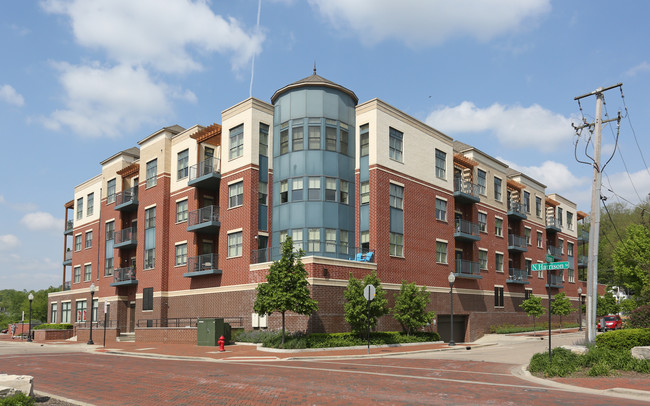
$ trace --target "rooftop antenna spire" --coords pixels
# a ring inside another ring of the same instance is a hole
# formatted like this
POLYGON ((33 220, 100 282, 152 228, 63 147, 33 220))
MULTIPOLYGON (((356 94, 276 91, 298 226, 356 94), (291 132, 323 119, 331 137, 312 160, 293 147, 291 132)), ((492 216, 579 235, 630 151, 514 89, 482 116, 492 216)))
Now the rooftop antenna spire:
POLYGON ((316 61, 314 61, 313 75, 314 73, 314 75, 318 74, 315 72, 317 72, 316 65, 316 61))

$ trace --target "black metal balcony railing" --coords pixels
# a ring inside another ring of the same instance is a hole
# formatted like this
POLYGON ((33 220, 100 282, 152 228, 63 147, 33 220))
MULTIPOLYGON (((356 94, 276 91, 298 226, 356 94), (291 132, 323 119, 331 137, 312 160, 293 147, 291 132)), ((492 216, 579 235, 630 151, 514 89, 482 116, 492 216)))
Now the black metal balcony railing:
POLYGON ((454 196, 458 198, 464 199, 468 201, 476 202, 480 201, 479 193, 481 189, 479 185, 472 183, 461 178, 454 178, 454 196))
POLYGON ((188 258, 187 267, 187 272, 185 275, 189 277, 194 276, 206 275, 211 274, 218 274, 222 272, 218 268, 218 254, 210 253, 188 258))
POLYGON ((519 251, 523 252, 527 251, 527 245, 526 238, 515 234, 509 234, 508 237, 508 249, 512 251, 519 251))
POLYGON ((479 224, 470 222, 466 220, 460 219, 455 219, 455 226, 454 237, 457 238, 471 240, 476 241, 480 240, 480 229, 479 224))
POLYGON ((514 200, 509 200, 507 206, 507 215, 512 219, 526 219, 527 217, 525 213, 525 206, 521 202, 514 200))
POLYGON ((115 195, 115 209, 117 210, 137 207, 138 201, 138 186, 134 186, 134 187, 124 190, 115 195))
MULTIPOLYGON (((328 242, 322 242, 318 244, 305 242, 294 242, 294 251, 303 250, 305 256, 321 256, 346 260, 373 263, 375 260, 375 253, 367 248, 361 247, 353 247, 346 244, 336 244, 328 242), (318 245, 318 250, 313 249, 318 245)), ((280 247, 268 247, 263 249, 253 250, 251 254, 251 263, 260 263, 269 262, 277 260, 281 257, 281 252, 280 247)))
POLYGON ((561 259, 562 257, 562 249, 559 247, 558 247, 551 245, 547 245, 547 254, 548 254, 552 256, 556 259, 561 259))
POLYGON ((509 268, 509 272, 508 276, 507 283, 513 283, 528 284, 528 275, 527 270, 523 269, 513 268, 509 268))
POLYGON ((134 265, 129 267, 121 268, 114 270, 114 283, 119 283, 136 281, 136 271, 134 265))
POLYGON ((481 279, 479 264, 478 262, 460 259, 455 259, 455 276, 461 278, 481 279))
POLYGON ((561 231, 561 229, 559 223, 556 218, 557 217, 551 216, 547 216, 546 219, 546 226, 547 230, 556 231, 561 231))
POLYGON ((66 291, 71 290, 71 283, 72 282, 68 281, 63 284, 63 290, 66 291))
POLYGON ((589 240, 589 231, 587 230, 581 229, 578 233, 578 242, 581 243, 587 243, 589 240))
POLYGON ((210 205, 188 213, 188 231, 192 231, 191 228, 195 228, 199 226, 215 226, 219 224, 219 206, 210 205))
POLYGON ((579 255, 578 258, 578 266, 581 267, 587 267, 588 265, 588 256, 584 255, 579 255))
POLYGON ((220 159, 212 157, 189 167, 189 172, 188 185, 209 188, 218 187, 220 179, 220 159))
POLYGON ((73 232, 73 227, 74 223, 73 220, 67 220, 66 225, 64 232, 64 234, 69 234, 73 232))
POLYGON ((563 272, 564 271, 560 270, 555 272, 558 272, 549 274, 549 277, 548 282, 546 286, 549 287, 561 288, 563 285, 563 272))
POLYGON ((114 236, 114 246, 117 248, 131 247, 137 245, 137 231, 136 227, 131 227, 121 230, 115 231, 114 236))

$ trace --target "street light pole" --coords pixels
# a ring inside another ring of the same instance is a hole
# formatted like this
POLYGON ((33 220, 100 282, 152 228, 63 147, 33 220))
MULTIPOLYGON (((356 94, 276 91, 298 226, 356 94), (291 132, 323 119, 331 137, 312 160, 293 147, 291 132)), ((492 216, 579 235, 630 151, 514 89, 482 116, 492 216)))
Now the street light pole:
POLYGON ((34 297, 32 293, 31 292, 28 296, 29 304, 29 324, 28 337, 27 342, 32 342, 31 333, 31 318, 32 308, 32 304, 34 297))
POLYGON ((90 332, 89 341, 86 343, 89 345, 94 345, 93 339, 92 338, 92 334, 93 312, 94 306, 93 308, 94 300, 95 286, 93 282, 90 287, 91 300, 90 307, 91 307, 90 312, 90 332))
POLYGON ((455 276, 453 272, 450 272, 449 277, 448 275, 448 280, 450 287, 450 316, 451 314, 450 323, 450 340, 448 344, 448 346, 455 346, 454 338, 454 334, 453 311, 453 285, 455 281, 455 276))
POLYGON ((582 326, 582 289, 583 288, 579 287, 577 293, 578 291, 579 298, 578 296, 579 302, 579 330, 577 331, 583 331, 582 326))

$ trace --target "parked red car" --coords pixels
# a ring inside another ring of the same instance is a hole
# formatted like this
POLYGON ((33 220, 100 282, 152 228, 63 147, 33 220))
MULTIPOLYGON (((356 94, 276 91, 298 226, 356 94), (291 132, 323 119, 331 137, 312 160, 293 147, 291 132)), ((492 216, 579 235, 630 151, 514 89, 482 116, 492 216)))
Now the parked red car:
POLYGON ((621 316, 617 315, 609 315, 603 317, 599 319, 597 326, 598 331, 616 330, 622 328, 622 320, 621 316), (604 325, 605 323, 604 330, 601 326, 601 320, 604 319, 604 325))

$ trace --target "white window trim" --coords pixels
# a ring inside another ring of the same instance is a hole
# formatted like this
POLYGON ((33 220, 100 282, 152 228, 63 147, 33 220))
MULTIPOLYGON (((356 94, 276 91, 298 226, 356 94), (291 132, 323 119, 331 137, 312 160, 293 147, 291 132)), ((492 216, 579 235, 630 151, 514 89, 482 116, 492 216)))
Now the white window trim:
POLYGON ((228 186, 229 186, 236 183, 245 181, 243 177, 240 178, 236 179, 228 182, 228 186))
POLYGON ((389 180, 390 185, 391 184, 395 184, 393 185, 399 186, 403 188, 405 188, 405 184, 392 180, 389 180))
POLYGON ((241 232, 243 231, 243 228, 237 228, 239 229, 234 229, 227 231, 227 235, 234 233, 241 232))
MULTIPOLYGON (((447 202, 448 202, 448 199, 444 197, 440 196, 436 196, 435 198, 439 200, 441 200, 447 202)), ((454 212, 462 213, 461 211, 457 211, 455 210, 454 212)))
POLYGON ((495 271, 500 273, 504 273, 505 265, 505 254, 504 256, 503 252, 495 251, 495 271), (496 255, 498 255, 499 253, 502 257, 502 268, 500 271, 497 269, 496 268, 496 255))
POLYGON ((154 204, 144 207, 144 210, 149 210, 147 209, 153 208, 157 206, 157 204, 154 204))
POLYGON ((178 198, 175 202, 175 203, 179 203, 186 200, 190 200, 189 199, 188 197, 184 197, 179 199, 178 198))

